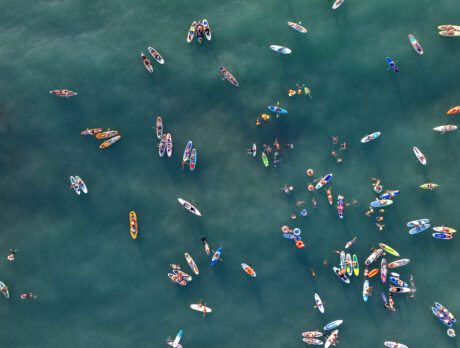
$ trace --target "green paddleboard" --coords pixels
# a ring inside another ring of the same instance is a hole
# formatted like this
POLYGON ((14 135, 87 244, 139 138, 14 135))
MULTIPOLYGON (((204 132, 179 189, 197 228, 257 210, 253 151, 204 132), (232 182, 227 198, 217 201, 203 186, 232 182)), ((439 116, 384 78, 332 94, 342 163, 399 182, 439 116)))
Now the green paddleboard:
POLYGON ((270 166, 269 165, 269 163, 267 155, 263 152, 262 155, 262 159, 265 166, 266 167, 270 166))

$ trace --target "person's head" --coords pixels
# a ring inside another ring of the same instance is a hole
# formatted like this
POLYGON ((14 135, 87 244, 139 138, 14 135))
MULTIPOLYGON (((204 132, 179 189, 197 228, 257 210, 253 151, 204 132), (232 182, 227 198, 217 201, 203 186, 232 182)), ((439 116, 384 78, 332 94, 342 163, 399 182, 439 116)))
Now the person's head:
POLYGON ((400 70, 397 68, 395 68, 395 72, 398 72, 400 70))

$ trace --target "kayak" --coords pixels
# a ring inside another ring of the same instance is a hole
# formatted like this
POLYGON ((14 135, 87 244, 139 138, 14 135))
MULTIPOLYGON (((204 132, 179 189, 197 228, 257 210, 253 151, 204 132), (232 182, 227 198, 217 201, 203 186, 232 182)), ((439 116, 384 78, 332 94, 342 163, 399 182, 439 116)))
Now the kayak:
POLYGON ((303 341, 308 344, 313 345, 322 345, 323 343, 323 341, 317 339, 311 338, 303 338, 303 341))
POLYGON ((322 313, 324 313, 324 306, 318 294, 316 292, 314 295, 315 300, 318 310, 322 313))
POLYGON ((358 276, 359 274, 359 265, 357 256, 354 253, 353 258, 353 269, 355 276, 358 276))
POLYGON ((163 134, 159 145, 159 156, 162 157, 163 157, 164 154, 166 149, 166 136, 167 135, 163 134))
POLYGON ((106 148, 112 145, 121 139, 121 135, 118 135, 110 139, 103 142, 100 146, 101 149, 106 148))
POLYGON ((171 157, 172 155, 172 150, 173 146, 172 141, 172 137, 170 133, 167 133, 166 136, 166 152, 168 157, 171 157))
POLYGON ((62 97, 66 97, 66 98, 78 95, 78 93, 68 90, 64 89, 61 89, 57 90, 53 90, 49 91, 49 93, 54 95, 62 97))
POLYGON ((411 292, 411 289, 407 287, 398 287, 390 286, 389 291, 393 293, 407 293, 411 292))
POLYGON ((426 159, 424 155, 418 148, 414 146, 413 149, 414 152, 417 158, 420 162, 422 165, 426 165, 427 163, 426 159))
POLYGON ((224 68, 222 67, 220 67, 220 70, 226 79, 232 84, 237 87, 239 86, 238 82, 233 76, 233 75, 224 68))
POLYGON ((441 321, 446 325, 450 327, 452 326, 452 324, 450 320, 439 310, 437 308, 431 307, 433 314, 441 321))
POLYGON ((400 255, 398 252, 389 246, 383 243, 379 243, 380 249, 381 247, 384 251, 397 257, 401 256, 400 255))
POLYGON ((388 199, 377 199, 377 200, 370 203, 371 207, 382 207, 387 206, 393 204, 393 201, 388 199))
POLYGON ((323 333, 319 331, 306 331, 308 332, 303 332, 302 335, 303 337, 312 338, 322 337, 323 335, 323 333))
POLYGON ((449 311, 444 306, 437 302, 435 302, 435 304, 436 308, 440 311, 453 323, 457 322, 453 314, 449 311))
POLYGON ((423 50, 420 44, 419 43, 412 34, 409 34, 408 36, 411 44, 413 47, 419 54, 423 54, 423 50))
POLYGON ((340 270, 336 267, 333 267, 333 270, 336 275, 344 282, 348 284, 350 283, 350 280, 349 279, 343 271, 342 274, 339 274, 340 270))
POLYGON ((410 227, 418 226, 420 225, 429 223, 429 219, 420 219, 418 220, 414 220, 407 223, 407 226, 410 227))
POLYGON ((7 298, 9 298, 9 291, 6 285, 1 281, 0 282, 0 291, 3 292, 4 296, 7 298))
POLYGON ((375 261, 382 255, 383 251, 382 249, 376 249, 365 261, 365 265, 369 265, 375 261))
POLYGON ((186 209, 192 213, 196 215, 201 216, 201 214, 193 205, 186 201, 180 198, 178 198, 179 203, 186 209))
POLYGON ((136 239, 138 234, 138 230, 137 217, 135 212, 133 211, 131 211, 129 215, 130 225, 130 232, 133 239, 136 239))
POLYGON ((439 186, 438 184, 431 183, 428 183, 418 186, 423 189, 429 189, 431 190, 439 186))
POLYGON ((189 266, 193 271, 196 275, 199 275, 199 270, 197 266, 191 256, 186 252, 184 255, 187 262, 189 266))
POLYGON ((186 286, 187 284, 188 283, 179 276, 175 274, 169 273, 168 272, 168 277, 174 282, 181 285, 182 286, 186 286))
POLYGON ((180 340, 183 332, 183 330, 180 330, 177 335, 173 343, 173 348, 176 348, 179 343, 180 340))
POLYGON ((394 62, 391 58, 387 57, 386 58, 387 62, 390 67, 395 73, 399 73, 399 69, 396 66, 394 62), (393 63, 394 65, 391 64, 393 63))
POLYGON ((447 111, 447 114, 452 114, 459 113, 460 111, 460 106, 456 106, 452 108, 447 111))
POLYGON ((340 320, 336 320, 329 323, 323 328, 325 331, 333 329, 339 326, 343 323, 343 320, 339 319, 340 320))
POLYGON ((252 277, 256 277, 256 273, 253 269, 253 268, 248 265, 244 263, 241 263, 241 266, 244 271, 249 275, 252 277))
POLYGON ((410 259, 401 259, 392 262, 388 264, 388 268, 395 268, 403 266, 409 263, 410 261, 410 259))
POLYGON ((191 303, 190 308, 196 311, 202 312, 205 313, 211 313, 212 311, 212 309, 208 307, 204 306, 200 304, 192 304, 191 303))
POLYGON ((187 162, 189 160, 191 151, 192 149, 192 141, 190 140, 187 144, 185 149, 184 151, 183 158, 183 162, 187 162))
POLYGON ((271 44, 270 49, 279 53, 286 54, 290 54, 292 52, 291 49, 288 48, 283 46, 276 45, 272 45, 271 44))
POLYGON ((366 143, 371 141, 377 138, 381 135, 381 132, 374 132, 374 133, 367 135, 361 139, 361 143, 366 143))
POLYGON ((288 111, 282 108, 275 106, 268 106, 268 109, 273 112, 280 114, 288 113, 288 111))
POLYGON ((96 134, 96 139, 101 139, 108 138, 114 136, 118 134, 118 131, 114 130, 110 131, 110 130, 106 131, 96 134))
POLYGON ((444 133, 447 132, 457 130, 457 126, 455 125, 442 125, 440 126, 434 127, 433 130, 436 131, 444 133))
POLYGON ((75 176, 75 179, 80 190, 86 194, 88 193, 87 187, 86 186, 84 182, 79 176, 75 176))
POLYGON ((408 287, 407 283, 406 283, 398 278, 396 277, 390 276, 390 281, 396 285, 400 286, 401 287, 407 288, 408 287))
POLYGON ((335 345, 337 341, 338 334, 338 330, 335 330, 327 339, 325 344, 325 348, 328 348, 331 344, 335 345))
POLYGON ((408 348, 407 346, 403 344, 390 341, 385 341, 384 344, 386 347, 393 348, 408 348))
POLYGON ((455 233, 456 231, 455 229, 448 227, 440 226, 436 226, 438 227, 433 227, 433 231, 434 230, 438 232, 447 233, 455 233))
POLYGON ((409 234, 411 234, 411 235, 419 233, 429 228, 430 226, 430 224, 426 224, 418 226, 417 226, 409 230, 409 234))
POLYGON ((185 280, 187 282, 191 281, 193 277, 184 272, 177 269, 174 269, 173 272, 175 275, 181 278, 181 280, 185 280))
POLYGON ((444 36, 460 36, 460 32, 451 30, 447 31, 441 31, 440 30, 439 35, 444 36))
POLYGON ((95 135, 101 132, 103 130, 100 128, 88 129, 87 127, 87 129, 81 132, 80 134, 84 136, 89 135, 95 135))
POLYGON ((386 192, 380 196, 379 195, 379 199, 387 199, 392 198, 400 193, 400 191, 398 190, 391 190, 386 192))
POLYGON ((193 21, 193 22, 187 34, 187 42, 190 43, 193 39, 195 35, 196 27, 196 21, 193 21))
POLYGON ((266 167, 270 166, 269 165, 269 163, 267 155, 266 155, 264 151, 262 154, 262 159, 265 166, 266 167))
POLYGON ((287 24, 293 29, 301 33, 307 33, 307 29, 305 28, 299 24, 292 22, 288 21, 287 24))
POLYGON ((440 239, 444 239, 448 240, 453 238, 453 235, 449 233, 437 232, 438 233, 434 233, 431 235, 435 238, 440 239))
POLYGON ((382 258, 381 262, 381 266, 380 270, 382 283, 386 283, 387 272, 388 272, 386 259, 384 258, 382 258))
POLYGON ((362 294, 364 302, 367 302, 368 298, 368 296, 367 292, 369 288, 369 282, 367 279, 364 281, 362 294))
POLYGON ((343 201, 344 197, 340 195, 338 195, 338 200, 337 204, 338 214, 340 219, 343 219, 343 201))
POLYGON ((345 0, 336 0, 333 5, 332 8, 332 9, 336 9, 341 6, 344 1, 345 0))
POLYGON ((71 187, 74 189, 78 196, 79 194, 80 196, 81 191, 80 193, 80 188, 78 184, 77 185, 77 180, 74 178, 76 177, 70 176, 71 187))
POLYGON ((214 254, 211 260, 211 265, 214 265, 216 261, 220 259, 220 255, 222 251, 222 247, 220 247, 214 254))
POLYGON ((350 254, 348 254, 350 253, 346 254, 346 271, 349 277, 350 276, 351 276, 353 271, 352 268, 352 259, 350 254))
POLYGON ((193 149, 191 153, 190 160, 190 164, 189 169, 192 171, 194 171, 196 167, 197 155, 196 149, 193 149))
POLYGON ((149 52, 156 61, 161 64, 164 64, 164 60, 160 54, 154 49, 152 47, 148 47, 148 50, 149 52))
POLYGON ((144 53, 141 53, 141 58, 146 69, 151 73, 153 72, 153 67, 150 62, 147 58, 144 53))
POLYGON ((163 132, 163 124, 162 119, 161 117, 157 117, 156 122, 156 130, 157 138, 160 139, 162 138, 163 132))
POLYGON ((208 22, 207 19, 203 19, 202 21, 204 30, 204 33, 207 40, 210 41, 211 39, 211 30, 208 22))
POLYGON ((322 178, 321 179, 317 185, 315 187, 316 190, 320 189, 322 187, 328 182, 330 181, 333 175, 332 174, 328 174, 322 178))
POLYGON ((369 272, 368 273, 367 277, 370 278, 376 275, 379 271, 379 269, 377 268, 375 269, 374 269, 369 272))

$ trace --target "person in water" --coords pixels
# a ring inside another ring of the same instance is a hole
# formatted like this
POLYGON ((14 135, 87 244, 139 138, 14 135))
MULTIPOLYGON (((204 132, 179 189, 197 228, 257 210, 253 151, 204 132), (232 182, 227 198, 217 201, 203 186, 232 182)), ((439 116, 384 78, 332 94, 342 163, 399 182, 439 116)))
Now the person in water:
POLYGON ((10 249, 10 253, 7 257, 8 260, 10 261, 14 261, 15 257, 15 253, 17 252, 17 249, 10 249))
POLYGON ((316 279, 316 274, 313 269, 310 270, 311 272, 312 277, 316 279))
POLYGON ((337 136, 333 136, 332 139, 333 144, 337 144, 338 142, 339 137, 337 136))
POLYGON ((382 231, 385 226, 386 225, 382 224, 376 223, 377 227, 378 227, 379 231, 382 231))
POLYGON ((35 298, 34 299, 38 297, 32 293, 25 293, 27 294, 22 294, 21 297, 21 299, 31 298, 35 298))

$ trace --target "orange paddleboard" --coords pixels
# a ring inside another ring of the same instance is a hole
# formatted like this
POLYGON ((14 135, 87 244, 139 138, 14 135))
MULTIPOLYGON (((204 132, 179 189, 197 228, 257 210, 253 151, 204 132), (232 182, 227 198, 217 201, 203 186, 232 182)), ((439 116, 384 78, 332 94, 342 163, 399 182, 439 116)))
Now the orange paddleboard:
POLYGON ((460 106, 456 106, 447 111, 447 114, 454 114, 460 112, 460 106))
POLYGON ((376 275, 379 271, 379 269, 375 268, 377 269, 374 269, 368 273, 368 278, 370 278, 376 275))

